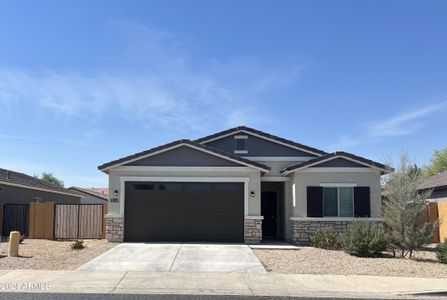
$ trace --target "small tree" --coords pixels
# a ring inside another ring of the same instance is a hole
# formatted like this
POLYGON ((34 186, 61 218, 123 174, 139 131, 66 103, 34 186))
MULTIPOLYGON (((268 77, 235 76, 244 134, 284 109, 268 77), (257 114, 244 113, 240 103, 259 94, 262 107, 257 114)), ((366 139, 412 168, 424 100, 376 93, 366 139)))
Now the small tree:
POLYGON ((437 150, 434 153, 429 165, 425 168, 425 172, 427 176, 435 175, 442 172, 446 172, 447 170, 447 146, 445 149, 437 150))
POLYGON ((433 232, 438 223, 431 223, 423 218, 424 214, 426 213, 427 207, 426 199, 431 195, 431 191, 424 191, 420 192, 417 188, 422 178, 422 175, 418 168, 411 164, 406 153, 401 157, 400 168, 389 175, 385 188, 388 194, 388 199, 384 204, 384 213, 385 223, 390 231, 390 240, 392 249, 399 251, 402 257, 406 257, 407 255, 411 258, 414 251, 427 244, 430 243, 433 232))
POLYGON ((34 175, 34 177, 38 178, 42 180, 50 183, 55 185, 59 187, 64 187, 64 182, 61 180, 55 177, 52 173, 48 172, 43 172, 41 176, 34 175))

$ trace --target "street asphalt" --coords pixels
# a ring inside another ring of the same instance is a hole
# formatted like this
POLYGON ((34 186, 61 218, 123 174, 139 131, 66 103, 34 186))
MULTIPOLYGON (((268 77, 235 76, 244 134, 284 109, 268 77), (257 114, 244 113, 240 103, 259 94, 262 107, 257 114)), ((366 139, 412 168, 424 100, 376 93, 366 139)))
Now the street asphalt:
MULTIPOLYGON (((144 295, 122 294, 69 294, 55 293, 51 294, 43 293, 0 293, 0 299, 23 300, 82 300, 104 299, 111 300, 141 300, 145 299, 154 300, 292 300, 296 299, 305 300, 328 300, 335 299, 340 300, 345 299, 354 300, 352 299, 373 300, 389 300, 393 298, 358 298, 338 296, 334 297, 329 296, 321 297, 306 296, 298 297, 286 297, 264 296, 246 296, 216 295, 170 295, 166 294, 156 295, 144 295)), ((429 298, 435 300, 440 298, 429 298)), ((409 298, 401 298, 405 300, 409 298)), ((426 298, 418 298, 422 300, 426 298)))

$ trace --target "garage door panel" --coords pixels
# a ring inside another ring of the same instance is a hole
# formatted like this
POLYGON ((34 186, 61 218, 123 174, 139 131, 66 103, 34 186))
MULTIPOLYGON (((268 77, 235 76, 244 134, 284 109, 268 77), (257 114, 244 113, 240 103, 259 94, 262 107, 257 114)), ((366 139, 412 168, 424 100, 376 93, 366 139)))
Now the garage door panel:
POLYGON ((243 242, 244 206, 243 183, 225 183, 158 183, 154 182, 140 183, 127 182, 126 186, 125 201, 125 240, 130 241, 201 241, 224 242, 243 242))

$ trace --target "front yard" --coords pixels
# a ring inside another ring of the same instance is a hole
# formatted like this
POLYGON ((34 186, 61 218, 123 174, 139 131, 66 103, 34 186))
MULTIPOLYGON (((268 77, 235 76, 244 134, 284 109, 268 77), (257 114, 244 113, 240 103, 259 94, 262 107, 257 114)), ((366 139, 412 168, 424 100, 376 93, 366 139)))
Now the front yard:
POLYGON ((0 269, 8 270, 19 269, 52 270, 74 270, 95 257, 114 247, 117 244, 109 243, 104 240, 84 240, 85 249, 79 250, 71 250, 72 241, 55 241, 39 239, 26 239, 19 247, 19 257, 7 257, 8 247, 8 242, 2 241, 0 248, 0 269))
POLYGON ((266 250, 254 249, 253 251, 268 271, 280 273, 305 274, 327 274, 350 275, 365 275, 388 276, 411 277, 442 278, 447 278, 447 264, 437 263, 435 253, 430 248, 425 251, 418 251, 415 255, 416 259, 407 259, 393 258, 389 256, 381 258, 362 258, 351 256, 341 251, 326 250, 312 247, 298 247, 298 250, 266 250))

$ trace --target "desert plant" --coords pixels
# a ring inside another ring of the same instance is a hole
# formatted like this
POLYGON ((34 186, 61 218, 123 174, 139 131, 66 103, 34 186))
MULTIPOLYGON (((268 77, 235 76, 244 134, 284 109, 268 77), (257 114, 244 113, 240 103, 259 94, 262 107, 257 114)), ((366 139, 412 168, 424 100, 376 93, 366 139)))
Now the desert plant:
POLYGON ((382 252, 386 250, 388 245, 388 240, 382 226, 372 222, 359 219, 353 222, 343 235, 343 250, 348 254, 361 257, 377 257, 381 256, 382 252))
POLYGON ((328 228, 322 228, 317 230, 314 236, 311 241, 313 246, 317 248, 320 248, 328 250, 340 250, 341 248, 341 236, 332 229, 328 228))
POLYGON ((84 241, 80 240, 76 240, 76 242, 75 240, 73 244, 72 242, 71 249, 74 250, 81 250, 85 248, 84 243, 84 241))
POLYGON ((443 242, 439 243, 436 250, 436 254, 438 261, 444 264, 447 264, 447 237, 443 242))
POLYGON ((437 227, 437 222, 431 223, 423 217, 427 209, 426 200, 431 194, 431 190, 423 191, 418 191, 418 186, 422 179, 422 172, 415 166, 411 164, 406 154, 401 157, 401 161, 399 169, 389 175, 389 177, 384 187, 387 192, 387 199, 384 203, 384 213, 385 223, 390 235, 391 246, 394 254, 396 249, 402 257, 406 257, 407 255, 411 258, 414 251, 431 242, 432 233, 437 227))

